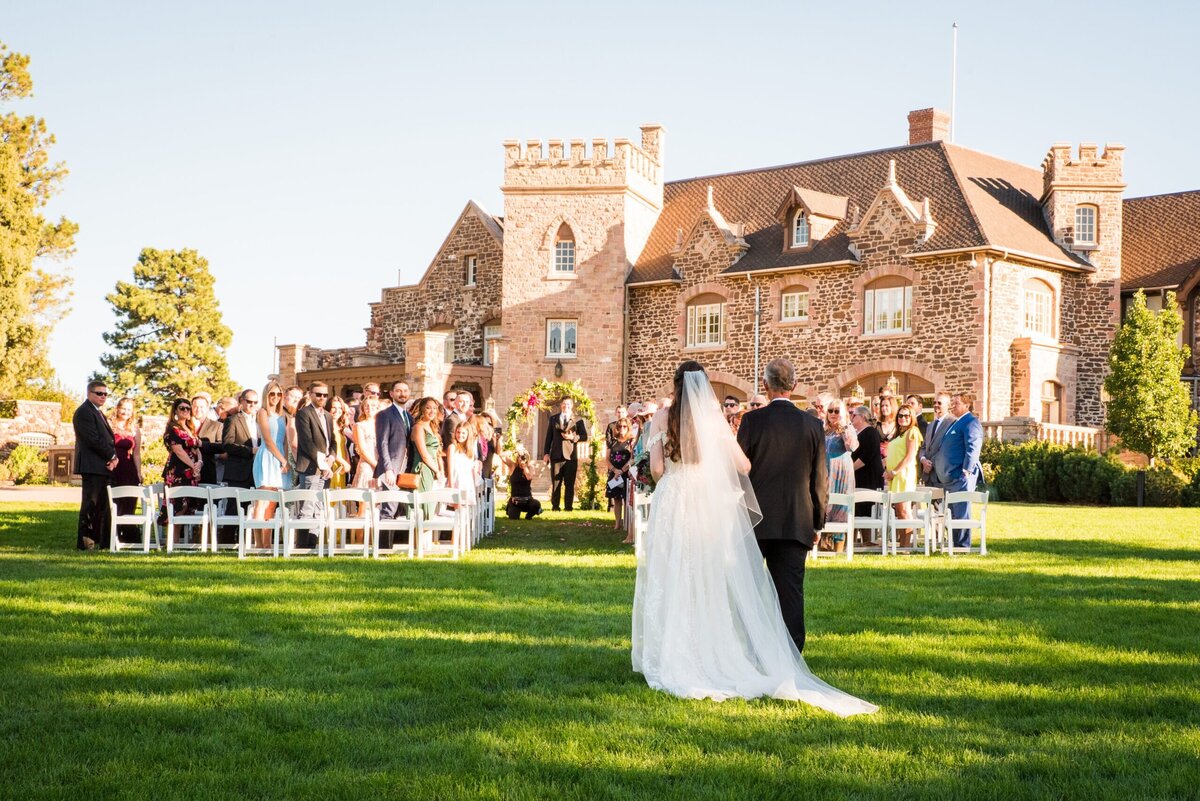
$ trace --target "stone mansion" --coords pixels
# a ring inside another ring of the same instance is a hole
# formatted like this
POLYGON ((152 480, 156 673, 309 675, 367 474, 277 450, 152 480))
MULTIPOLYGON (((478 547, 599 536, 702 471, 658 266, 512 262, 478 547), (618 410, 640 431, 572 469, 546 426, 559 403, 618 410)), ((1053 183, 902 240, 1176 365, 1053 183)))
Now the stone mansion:
POLYGON ((1122 298, 1143 287, 1160 308, 1167 290, 1176 290, 1186 322, 1183 341, 1195 353, 1200 334, 1200 192, 1125 200, 1122 145, 1052 144, 1038 168, 1011 162, 947 142, 948 115, 930 108, 909 114, 909 144, 867 152, 667 182, 665 130, 659 125, 642 125, 640 139, 503 142, 503 217, 467 202, 418 284, 385 288, 370 308, 370 324, 362 347, 325 349, 296 344, 278 347, 279 373, 283 381, 325 380, 337 393, 405 377, 417 396, 462 387, 501 410, 539 378, 580 381, 604 418, 620 402, 664 396, 677 363, 692 357, 706 365, 719 393, 752 394, 765 361, 782 355, 797 364, 801 399, 825 391, 844 397, 892 382, 903 393, 970 390, 983 420, 1047 427, 1097 427, 1104 421, 1102 386, 1108 348, 1121 318, 1122 298))

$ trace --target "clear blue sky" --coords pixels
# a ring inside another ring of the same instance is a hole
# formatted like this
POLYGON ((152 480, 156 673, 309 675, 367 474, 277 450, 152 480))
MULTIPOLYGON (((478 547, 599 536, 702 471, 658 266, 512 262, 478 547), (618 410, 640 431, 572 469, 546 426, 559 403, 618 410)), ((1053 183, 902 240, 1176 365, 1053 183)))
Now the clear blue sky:
POLYGON ((500 214, 503 138, 637 137, 639 123, 667 125, 666 173, 669 180, 873 149, 906 142, 906 112, 950 103, 950 23, 960 23, 957 143, 1036 166, 1054 140, 1125 142, 1128 197, 1200 188, 1197 141, 1200 119, 1193 58, 1200 14, 1192 3, 755 3, 447 3, 75 2, 8 4, 0 39, 31 56, 36 97, 12 108, 45 117, 71 174, 49 211, 79 222, 78 252, 67 264, 76 277, 73 311, 55 333, 52 357, 63 381, 78 389, 94 368, 114 319, 104 297, 118 279, 128 279, 141 247, 196 248, 210 260, 225 321, 235 331, 229 359, 235 379, 258 388, 273 365, 273 338, 329 347, 359 345, 381 287, 417 281, 468 198, 500 214))

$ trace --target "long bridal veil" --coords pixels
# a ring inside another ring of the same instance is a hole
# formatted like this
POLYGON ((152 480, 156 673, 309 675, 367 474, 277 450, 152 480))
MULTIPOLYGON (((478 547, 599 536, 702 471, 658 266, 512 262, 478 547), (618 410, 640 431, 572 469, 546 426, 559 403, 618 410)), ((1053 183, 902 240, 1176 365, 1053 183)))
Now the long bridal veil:
POLYGON ((736 467, 745 461, 704 372, 686 372, 680 404, 679 459, 666 463, 666 471, 653 494, 647 530, 639 546, 633 617, 632 656, 634 669, 642 673, 652 687, 688 698, 772 697, 804 701, 843 716, 876 711, 876 707, 828 685, 810 672, 783 623, 776 593, 754 536, 754 524, 762 515, 749 478, 736 467))

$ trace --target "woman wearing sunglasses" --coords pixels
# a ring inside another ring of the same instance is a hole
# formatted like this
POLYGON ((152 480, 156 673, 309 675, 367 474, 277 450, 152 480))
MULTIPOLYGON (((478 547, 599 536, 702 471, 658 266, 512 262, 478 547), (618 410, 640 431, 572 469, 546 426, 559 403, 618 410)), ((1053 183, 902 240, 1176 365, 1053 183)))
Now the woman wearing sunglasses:
MULTIPOLYGON (((168 453, 168 458, 163 472, 165 487, 198 485, 202 466, 201 447, 200 440, 194 435, 191 424, 192 403, 183 397, 174 401, 171 408, 170 418, 163 437, 168 453)), ((176 513, 186 515, 191 513, 191 504, 188 498, 177 502, 176 513)), ((164 504, 160 513, 160 525, 166 525, 166 508, 164 504)))
MULTIPOLYGON (((886 445, 887 449, 884 478, 888 483, 888 492, 911 492, 917 490, 917 457, 922 439, 915 421, 915 415, 911 407, 905 405, 899 407, 895 420, 895 435, 886 445)), ((898 519, 911 519, 911 510, 909 502, 892 505, 898 519)), ((898 546, 905 548, 911 547, 913 529, 901 529, 898 534, 898 546)))

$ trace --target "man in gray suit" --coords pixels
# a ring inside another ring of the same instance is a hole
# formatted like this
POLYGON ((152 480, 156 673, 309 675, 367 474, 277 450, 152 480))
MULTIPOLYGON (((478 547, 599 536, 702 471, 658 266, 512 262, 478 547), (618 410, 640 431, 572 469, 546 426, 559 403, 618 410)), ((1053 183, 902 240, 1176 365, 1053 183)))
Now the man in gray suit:
POLYGON ((944 434, 955 418, 949 413, 950 397, 948 393, 940 392, 935 395, 934 404, 934 420, 928 424, 925 437, 919 452, 919 461, 921 465, 924 485, 932 487, 944 487, 944 478, 939 475, 935 465, 936 457, 940 450, 944 434))

